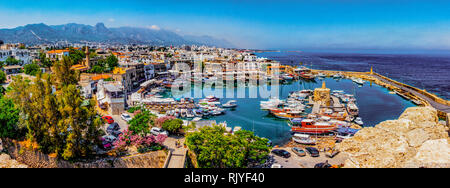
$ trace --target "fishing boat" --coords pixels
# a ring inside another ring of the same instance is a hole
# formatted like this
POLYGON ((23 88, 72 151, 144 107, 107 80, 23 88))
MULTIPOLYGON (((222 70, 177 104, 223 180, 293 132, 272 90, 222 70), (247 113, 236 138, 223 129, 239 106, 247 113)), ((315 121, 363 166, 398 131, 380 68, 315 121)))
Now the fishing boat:
POLYGON ((292 140, 297 143, 302 144, 308 145, 312 145, 316 144, 316 140, 315 139, 311 139, 311 136, 306 134, 301 134, 297 133, 293 135, 292 140))
POLYGON ((272 115, 278 118, 283 119, 288 119, 299 118, 303 118, 304 116, 299 113, 295 112, 294 113, 290 112, 281 112, 279 113, 272 113, 272 115))
POLYGON ((236 108, 237 106, 236 102, 238 101, 232 100, 230 101, 229 101, 221 106, 224 108, 236 108))
POLYGON ((359 108, 355 105, 357 104, 352 103, 348 103, 347 106, 347 110, 350 115, 354 116, 358 116, 359 112, 359 108))
POLYGON ((310 119, 302 119, 304 120, 297 119, 293 119, 288 123, 291 127, 291 131, 295 133, 317 134, 322 134, 331 132, 336 130, 336 126, 326 122, 315 122, 314 120, 310 119))
POLYGON ((320 78, 325 78, 327 76, 323 73, 318 73, 317 77, 318 76, 320 78))

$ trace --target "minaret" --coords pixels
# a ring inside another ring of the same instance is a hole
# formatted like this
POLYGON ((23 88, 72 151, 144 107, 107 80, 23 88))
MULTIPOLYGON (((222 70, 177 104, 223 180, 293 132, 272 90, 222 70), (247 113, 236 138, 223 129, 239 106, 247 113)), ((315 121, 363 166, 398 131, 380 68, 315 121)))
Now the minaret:
POLYGON ((89 68, 90 70, 90 58, 89 54, 90 56, 89 48, 86 44, 86 50, 85 48, 86 53, 85 51, 86 57, 85 66, 89 68))
POLYGON ((370 72, 370 74, 373 74, 373 67, 372 65, 370 72))
POLYGON ((325 81, 323 81, 322 88, 322 89, 326 89, 326 85, 325 81))

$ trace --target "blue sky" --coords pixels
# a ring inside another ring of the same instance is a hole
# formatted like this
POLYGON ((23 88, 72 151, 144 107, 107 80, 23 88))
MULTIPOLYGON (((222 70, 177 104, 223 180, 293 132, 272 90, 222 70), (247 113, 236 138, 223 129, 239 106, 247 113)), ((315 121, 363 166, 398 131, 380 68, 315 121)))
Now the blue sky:
POLYGON ((102 22, 109 27, 131 26, 170 30, 181 34, 208 35, 229 40, 238 47, 247 48, 275 49, 310 50, 329 49, 333 50, 358 49, 409 50, 450 50, 450 1, 412 0, 321 0, 295 1, 281 0, 275 1, 231 0, 223 1, 215 0, 203 1, 187 0, 183 1, 167 0, 162 1, 140 0, 130 0, 124 1, 112 0, 98 1, 38 0, 0 0, 0 28, 10 28, 33 23, 43 23, 51 25, 70 23, 78 23, 94 25, 98 22, 102 22))

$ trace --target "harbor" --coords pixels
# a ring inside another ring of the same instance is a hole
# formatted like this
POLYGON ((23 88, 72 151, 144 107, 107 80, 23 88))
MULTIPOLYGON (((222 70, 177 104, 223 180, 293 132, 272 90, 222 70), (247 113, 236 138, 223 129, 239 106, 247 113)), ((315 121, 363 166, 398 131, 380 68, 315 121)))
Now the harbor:
MULTIPOLYGON (((359 110, 359 116, 364 122, 364 127, 371 127, 385 120, 397 118, 407 107, 417 106, 413 103, 395 94, 390 94, 389 90, 380 85, 368 83, 360 86, 349 79, 336 79, 329 77, 315 81, 299 79, 283 84, 278 85, 280 95, 279 100, 285 100, 291 97, 290 103, 292 103, 292 96, 297 93, 297 99, 302 91, 307 92, 311 92, 316 88, 321 88, 324 82, 332 92, 329 100, 335 101, 330 105, 335 109, 342 108, 343 111, 348 111, 343 106, 341 102, 341 98, 336 97, 339 93, 343 94, 343 99, 346 100, 345 96, 351 96, 357 102, 359 110)), ((280 117, 280 112, 271 113, 271 111, 260 107, 261 103, 270 99, 258 97, 256 98, 239 98, 235 95, 233 98, 217 99, 216 104, 224 104, 230 101, 234 101, 237 107, 233 108, 221 108, 223 114, 215 116, 205 116, 201 119, 220 123, 225 122, 232 129, 235 127, 242 127, 242 129, 253 131, 259 136, 270 139, 276 145, 288 144, 291 140, 292 134, 289 124, 289 119, 300 118, 307 118, 309 114, 325 114, 326 108, 320 107, 312 101, 312 92, 300 102, 297 110, 300 116, 290 116, 280 117)), ((272 86, 263 85, 259 86, 250 86, 243 88, 239 88, 223 89, 221 96, 228 96, 237 93, 239 89, 245 89, 247 96, 251 87, 268 87, 270 90, 272 86)), ((169 98, 160 100, 173 100, 182 98, 186 94, 178 96, 173 96, 170 92, 166 91, 163 95, 169 98)), ((204 95, 198 99, 192 99, 197 106, 211 96, 204 95)), ((202 90, 202 87, 193 85, 190 92, 193 93, 197 90, 202 90)), ((346 117, 339 118, 333 117, 341 120, 352 122, 351 119, 346 119, 346 117)), ((193 120, 193 118, 183 118, 187 120, 193 120)), ((192 109, 196 108, 192 105, 192 109)))

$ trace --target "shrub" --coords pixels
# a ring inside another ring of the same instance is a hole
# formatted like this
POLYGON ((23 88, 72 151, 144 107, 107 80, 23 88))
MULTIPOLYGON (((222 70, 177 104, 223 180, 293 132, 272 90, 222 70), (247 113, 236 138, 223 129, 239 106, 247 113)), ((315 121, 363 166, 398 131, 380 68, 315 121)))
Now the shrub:
POLYGON ((176 118, 172 116, 165 116, 160 118, 159 118, 155 120, 155 122, 154 126, 158 127, 162 127, 163 123, 164 123, 168 120, 172 120, 176 118))
POLYGON ((125 130, 113 144, 114 148, 115 149, 120 152, 127 150, 127 148, 132 146, 136 147, 138 152, 140 153, 144 153, 150 151, 155 151, 163 149, 162 145, 165 140, 168 137, 164 135, 152 136, 154 135, 144 136, 136 134, 133 134, 133 131, 127 130, 125 130))
POLYGON ((177 133, 182 129, 183 121, 180 119, 174 119, 170 120, 166 120, 162 125, 162 128, 170 132, 171 133, 177 133))

